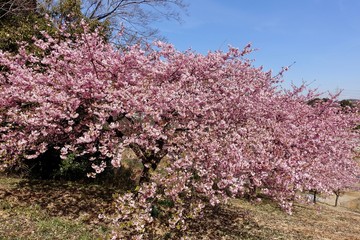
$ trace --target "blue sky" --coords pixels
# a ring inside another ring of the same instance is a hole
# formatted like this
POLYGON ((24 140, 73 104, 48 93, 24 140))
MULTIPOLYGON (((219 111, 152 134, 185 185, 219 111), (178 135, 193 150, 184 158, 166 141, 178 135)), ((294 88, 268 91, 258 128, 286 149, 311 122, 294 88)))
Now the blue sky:
POLYGON ((360 0, 192 0, 184 0, 189 4, 188 15, 183 17, 184 22, 180 24, 175 22, 163 22, 156 25, 169 42, 174 44, 176 48, 182 51, 190 48, 205 55, 210 50, 226 50, 228 45, 241 48, 250 42, 258 51, 248 56, 255 60, 254 65, 258 66, 262 65, 267 70, 272 69, 276 74, 282 67, 296 62, 285 75, 286 84, 292 83, 299 85, 304 81, 311 84, 310 86, 324 92, 328 91, 333 92, 340 89, 344 89, 342 98, 360 98, 360 0))

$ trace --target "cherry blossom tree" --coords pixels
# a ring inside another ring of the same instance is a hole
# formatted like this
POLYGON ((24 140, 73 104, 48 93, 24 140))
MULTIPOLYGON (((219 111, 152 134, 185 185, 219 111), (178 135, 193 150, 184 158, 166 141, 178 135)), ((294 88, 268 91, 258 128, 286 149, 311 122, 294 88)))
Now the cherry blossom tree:
POLYGON ((120 167, 122 152, 130 148, 142 162, 143 168, 139 186, 133 192, 118 196, 115 200, 118 211, 112 216, 102 216, 113 218, 115 226, 114 239, 121 238, 129 232, 135 239, 155 237, 160 227, 181 235, 188 219, 197 217, 207 202, 214 206, 230 197, 255 197, 260 194, 270 197, 290 213, 292 203, 301 192, 312 190, 326 193, 355 183, 360 173, 358 164, 353 160, 353 148, 359 144, 359 133, 353 129, 360 121, 359 114, 354 110, 344 112, 334 99, 311 106, 306 103, 317 95, 303 86, 288 90, 280 88, 281 74, 276 76, 252 65, 252 61, 245 57, 251 50, 250 44, 242 50, 231 48, 226 52, 216 51, 204 55, 191 51, 179 52, 172 45, 159 42, 143 47, 136 45, 119 50, 104 42, 97 32, 90 32, 84 24, 84 33, 72 38, 63 37, 53 38, 44 32, 42 39, 33 39, 39 50, 36 54, 29 53, 24 45, 16 56, 0 51, 0 64, 3 69, 0 76, 0 166, 4 169, 21 164, 28 159, 34 159, 52 149, 58 150, 64 160, 70 155, 88 159, 94 171, 87 175, 94 177, 108 167, 120 167))

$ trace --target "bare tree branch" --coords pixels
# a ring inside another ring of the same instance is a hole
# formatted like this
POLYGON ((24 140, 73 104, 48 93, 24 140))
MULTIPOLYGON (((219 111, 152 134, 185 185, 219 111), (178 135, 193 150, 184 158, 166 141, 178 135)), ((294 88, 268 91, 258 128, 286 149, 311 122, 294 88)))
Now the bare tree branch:
POLYGON ((14 15, 17 14, 25 14, 30 11, 35 11, 37 7, 37 1, 35 0, 0 0, 0 20, 8 16, 14 15))
POLYGON ((111 41, 118 43, 132 44, 136 42, 146 42, 161 38, 158 33, 157 29, 153 27, 153 23, 163 20, 170 20, 181 21, 180 14, 186 12, 187 5, 183 2, 186 0, 0 0, 0 23, 3 18, 18 14, 25 14, 31 11, 45 12, 62 22, 61 21, 70 21, 83 18, 96 21, 100 23, 104 23, 113 37, 111 41), (120 39, 115 37, 120 30, 122 34, 120 39))
POLYGON ((102 1, 98 1, 97 3, 95 2, 92 4, 96 4, 96 5, 89 17, 89 18, 93 18, 95 14, 98 10, 101 5, 102 1))
POLYGON ((180 13, 185 13, 187 5, 184 2, 184 0, 41 0, 44 1, 52 1, 54 6, 61 3, 67 2, 69 3, 79 1, 81 5, 81 10, 85 18, 92 20, 96 20, 101 22, 105 22, 109 24, 110 31, 114 33, 121 29, 124 36, 128 36, 128 39, 139 40, 143 40, 147 41, 155 38, 159 38, 157 30, 152 27, 152 23, 163 20, 172 20, 179 21, 181 20, 180 13))

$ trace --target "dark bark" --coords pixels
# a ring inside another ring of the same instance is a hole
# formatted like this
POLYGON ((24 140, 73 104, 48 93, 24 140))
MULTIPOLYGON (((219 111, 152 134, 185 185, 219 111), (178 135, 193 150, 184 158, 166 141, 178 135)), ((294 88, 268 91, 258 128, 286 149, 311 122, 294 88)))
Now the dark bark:
POLYGON ((35 0, 0 0, 0 19, 10 16, 15 15, 25 15, 35 11, 37 8, 37 1, 35 0))
POLYGON ((130 144, 130 147, 141 161, 143 165, 143 169, 139 182, 140 185, 146 182, 150 182, 150 168, 153 172, 157 169, 158 165, 163 158, 167 153, 167 151, 163 149, 164 145, 164 141, 160 139, 160 140, 157 141, 157 146, 158 146, 160 150, 156 153, 152 150, 147 150, 139 145, 137 144, 130 144))
POLYGON ((338 200, 340 195, 340 190, 339 189, 335 191, 334 192, 336 196, 335 203, 334 207, 335 206, 336 208, 338 204, 338 200))
POLYGON ((313 194, 314 196, 313 201, 314 205, 316 203, 317 191, 315 190, 314 189, 313 194))

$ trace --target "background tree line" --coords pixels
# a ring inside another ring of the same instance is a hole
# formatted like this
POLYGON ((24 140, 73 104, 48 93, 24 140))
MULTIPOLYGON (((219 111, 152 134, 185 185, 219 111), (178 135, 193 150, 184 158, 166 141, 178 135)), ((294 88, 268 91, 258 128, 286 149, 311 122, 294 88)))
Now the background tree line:
MULTIPOLYGON (((139 42, 146 42, 161 38, 158 29, 152 27, 151 24, 157 21, 166 20, 172 20, 181 21, 181 14, 186 11, 186 5, 183 0, 0 0, 0 49, 8 51, 16 52, 18 48, 17 42, 22 41, 32 43, 32 36, 39 36, 39 31, 54 32, 59 24, 68 23, 76 24, 83 20, 93 26, 102 26, 104 30, 104 35, 107 40, 119 45, 132 44, 139 42), (121 37, 117 34, 121 30, 121 37)), ((72 29, 72 31, 79 31, 79 29, 72 29)))

